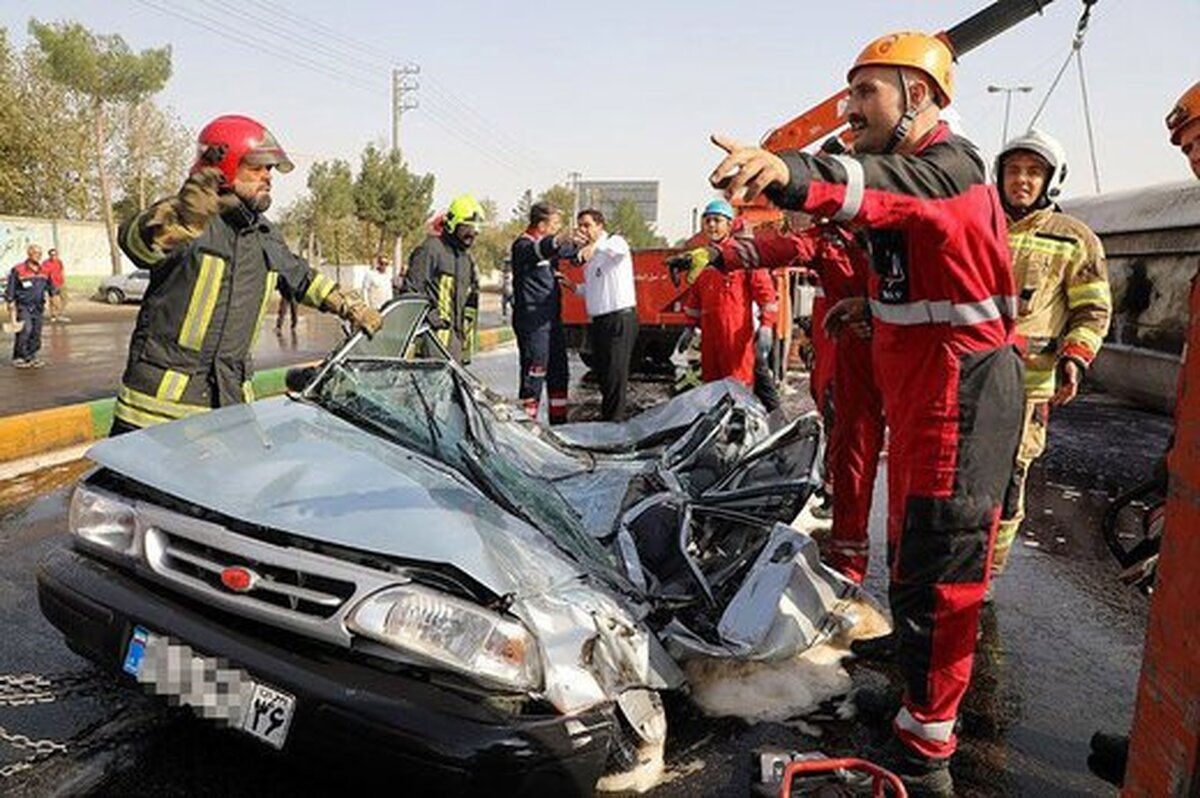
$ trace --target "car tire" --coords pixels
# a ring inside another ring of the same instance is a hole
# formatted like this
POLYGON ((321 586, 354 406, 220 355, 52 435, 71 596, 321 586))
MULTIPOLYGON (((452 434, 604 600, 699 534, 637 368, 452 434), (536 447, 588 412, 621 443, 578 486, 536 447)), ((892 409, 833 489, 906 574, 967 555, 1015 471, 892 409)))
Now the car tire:
POLYGON ((111 305, 120 305, 125 301, 125 297, 122 291, 116 288, 110 288, 105 291, 104 296, 106 302, 111 305))

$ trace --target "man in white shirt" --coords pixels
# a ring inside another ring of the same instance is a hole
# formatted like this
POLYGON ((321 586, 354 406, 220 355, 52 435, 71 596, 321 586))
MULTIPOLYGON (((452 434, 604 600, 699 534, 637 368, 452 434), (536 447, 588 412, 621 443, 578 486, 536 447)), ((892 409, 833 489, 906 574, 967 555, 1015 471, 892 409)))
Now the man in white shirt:
POLYGON ((589 337, 594 367, 602 393, 602 416, 603 420, 620 421, 624 419, 629 369, 638 330, 633 262, 629 245, 621 236, 607 234, 603 213, 594 209, 585 209, 577 215, 576 243, 581 247, 576 258, 583 263, 584 283, 576 290, 583 294, 590 321, 589 337))
POLYGON ((377 309, 392 298, 392 281, 389 272, 390 260, 385 256, 378 256, 373 267, 364 274, 359 289, 367 304, 371 307, 377 309))

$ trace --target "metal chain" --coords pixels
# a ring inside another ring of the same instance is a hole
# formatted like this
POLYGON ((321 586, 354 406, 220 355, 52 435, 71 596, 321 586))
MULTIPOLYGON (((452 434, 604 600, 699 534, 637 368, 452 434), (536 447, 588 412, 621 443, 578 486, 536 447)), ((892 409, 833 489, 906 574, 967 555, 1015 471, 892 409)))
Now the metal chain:
MULTIPOLYGON (((94 693, 107 687, 103 677, 93 673, 74 673, 46 676, 30 673, 18 674, 0 674, 0 707, 18 707, 52 703, 68 696, 94 693)), ((28 755, 22 760, 0 767, 0 780, 4 780, 32 768, 41 761, 68 750, 67 745, 50 739, 34 739, 0 726, 0 742, 20 751, 28 751, 28 755)))

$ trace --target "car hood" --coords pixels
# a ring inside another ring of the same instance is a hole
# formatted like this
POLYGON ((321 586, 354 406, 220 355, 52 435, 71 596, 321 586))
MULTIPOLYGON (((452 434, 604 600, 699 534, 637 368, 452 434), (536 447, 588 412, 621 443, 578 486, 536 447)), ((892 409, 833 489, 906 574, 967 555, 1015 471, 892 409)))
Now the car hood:
POLYGON ((537 529, 501 509, 458 474, 403 447, 362 430, 315 406, 282 397, 235 406, 100 442, 87 455, 100 464, 152 488, 240 520, 316 540, 393 557, 454 566, 498 595, 535 593, 577 578, 583 571, 537 529))

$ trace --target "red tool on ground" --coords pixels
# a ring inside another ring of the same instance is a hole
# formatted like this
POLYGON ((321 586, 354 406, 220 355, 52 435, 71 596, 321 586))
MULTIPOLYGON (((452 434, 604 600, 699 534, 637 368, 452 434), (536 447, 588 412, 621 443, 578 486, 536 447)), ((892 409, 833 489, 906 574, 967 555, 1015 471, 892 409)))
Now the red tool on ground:
POLYGON ((899 777, 887 770, 866 760, 851 757, 831 759, 811 759, 795 760, 787 764, 784 770, 780 794, 780 798, 790 798, 792 794, 793 784, 797 778, 825 774, 833 774, 838 771, 846 771, 864 774, 871 778, 872 795, 876 798, 884 798, 889 795, 899 798, 907 798, 907 791, 899 777))

